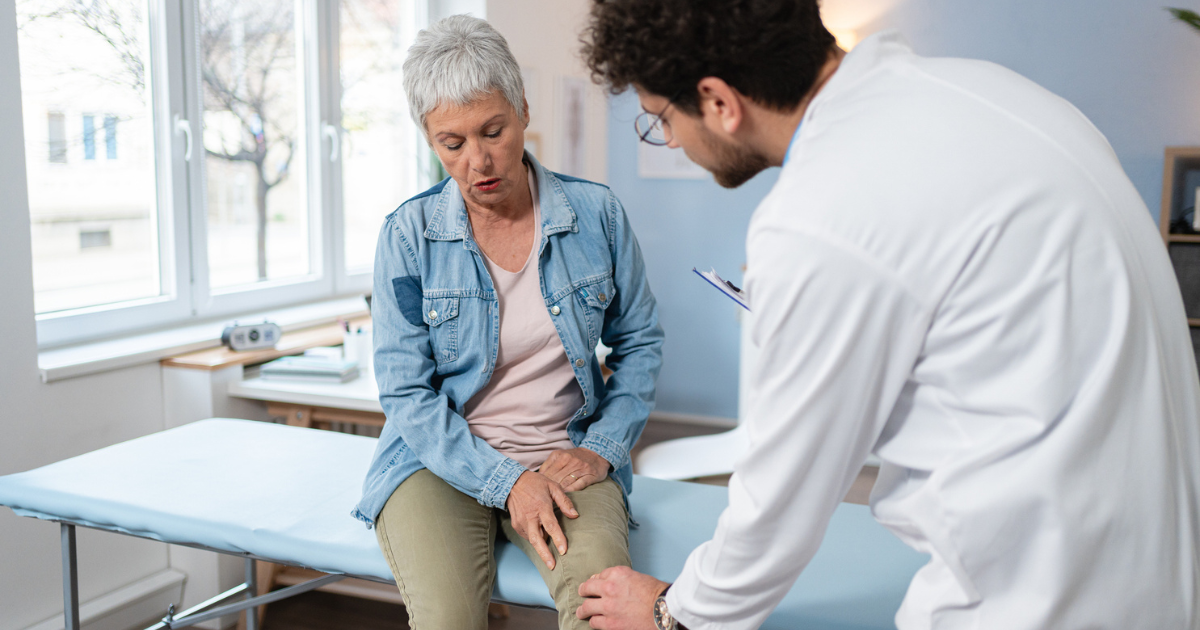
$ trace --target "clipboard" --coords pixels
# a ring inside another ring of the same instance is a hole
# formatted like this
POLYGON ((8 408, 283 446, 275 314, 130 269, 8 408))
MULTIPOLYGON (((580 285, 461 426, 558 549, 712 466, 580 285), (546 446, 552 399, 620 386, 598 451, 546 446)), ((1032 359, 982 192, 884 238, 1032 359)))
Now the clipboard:
POLYGON ((714 268, 707 272, 702 272, 693 267, 693 272, 702 278, 723 294, 730 298, 743 308, 750 312, 748 304, 748 297, 743 290, 723 279, 716 272, 714 268))

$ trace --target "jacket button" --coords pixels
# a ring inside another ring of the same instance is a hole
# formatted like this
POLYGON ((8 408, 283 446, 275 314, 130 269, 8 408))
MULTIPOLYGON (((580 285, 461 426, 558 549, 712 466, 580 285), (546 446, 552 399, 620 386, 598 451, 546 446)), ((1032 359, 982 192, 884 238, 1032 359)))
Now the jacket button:
POLYGON ((575 366, 580 368, 584 367, 585 363, 584 359, 580 358, 575 360, 575 366))
POLYGON ((600 293, 598 296, 599 301, 602 302, 606 301, 607 298, 605 293, 600 293))
POLYGON ((437 314, 436 310, 430 310, 429 315, 430 319, 435 319, 437 318, 437 314))
POLYGON ((556 316, 560 314, 561 310, 559 306, 555 305, 550 310, 551 314, 556 316))

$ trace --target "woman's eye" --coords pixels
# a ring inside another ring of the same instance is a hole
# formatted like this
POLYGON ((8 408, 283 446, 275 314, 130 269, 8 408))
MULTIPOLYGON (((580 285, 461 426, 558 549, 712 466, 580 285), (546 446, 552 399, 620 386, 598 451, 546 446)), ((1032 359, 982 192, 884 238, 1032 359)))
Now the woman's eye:
POLYGON ((444 145, 448 150, 455 151, 459 150, 462 146, 462 143, 460 143, 451 145, 450 144, 444 145))
POLYGON ((500 129, 499 129, 491 133, 485 133, 484 135, 489 138, 496 138, 500 135, 502 130, 500 129))

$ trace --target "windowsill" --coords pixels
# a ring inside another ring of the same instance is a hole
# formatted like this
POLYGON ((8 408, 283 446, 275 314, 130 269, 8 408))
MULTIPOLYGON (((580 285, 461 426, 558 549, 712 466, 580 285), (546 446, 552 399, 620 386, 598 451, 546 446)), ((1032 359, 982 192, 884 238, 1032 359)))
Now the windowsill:
POLYGON ((225 318, 149 333, 53 349, 39 352, 38 363, 42 381, 46 383, 158 361, 169 356, 220 346, 221 334, 225 326, 233 321, 252 322, 268 320, 278 324, 287 332, 332 322, 339 318, 348 318, 370 314, 365 299, 360 295, 240 316, 236 318, 225 318))

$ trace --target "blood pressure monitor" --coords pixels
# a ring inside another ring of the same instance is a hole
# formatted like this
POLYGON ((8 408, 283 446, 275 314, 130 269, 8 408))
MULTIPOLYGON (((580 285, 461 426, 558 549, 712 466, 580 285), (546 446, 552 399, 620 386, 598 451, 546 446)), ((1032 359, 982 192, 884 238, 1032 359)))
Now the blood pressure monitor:
POLYGON ((241 325, 236 323, 224 329, 221 340, 223 344, 235 351, 255 350, 274 347, 280 338, 282 331, 278 325, 270 322, 255 324, 241 325))

